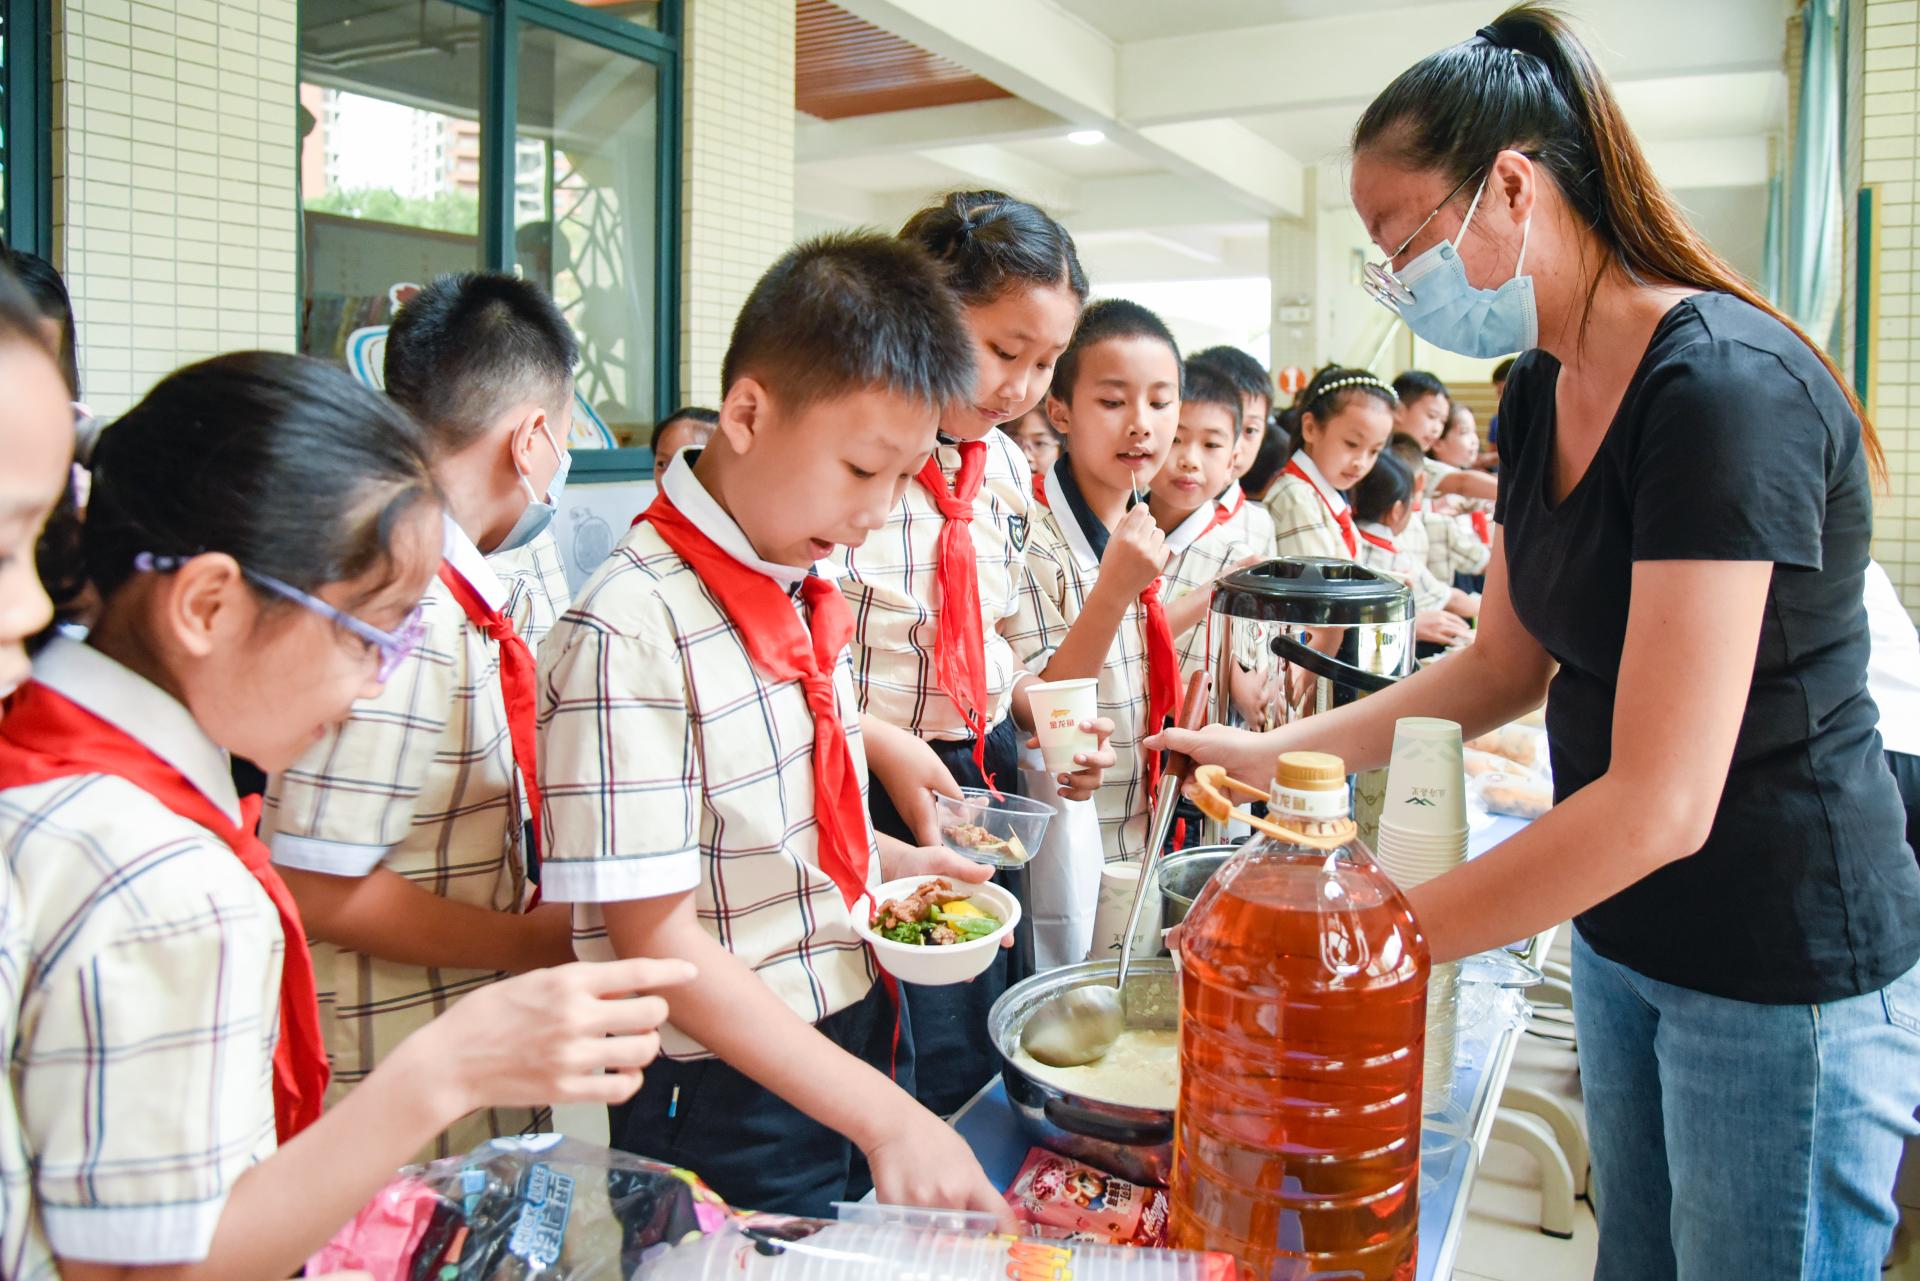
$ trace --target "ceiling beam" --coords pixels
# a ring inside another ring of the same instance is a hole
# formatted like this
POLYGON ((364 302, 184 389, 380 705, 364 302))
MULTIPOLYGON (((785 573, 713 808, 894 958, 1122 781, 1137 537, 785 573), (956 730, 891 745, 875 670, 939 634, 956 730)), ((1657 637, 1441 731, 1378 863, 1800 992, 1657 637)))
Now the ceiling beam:
POLYGON ((928 149, 919 152, 924 158, 953 170, 959 177, 984 188, 1006 192, 1060 214, 1070 212, 1079 206, 1081 198, 1076 182, 1056 170, 989 144, 970 144, 928 149))
MULTIPOLYGON (((1368 102, 1402 70, 1435 50, 1467 39, 1493 12, 1484 0, 1450 0, 1377 14, 1344 15, 1211 32, 1171 35, 1117 46, 1121 91, 1116 113, 1136 127, 1368 102)), ((1751 19, 1748 0, 1608 0, 1576 24, 1598 61, 1616 81, 1780 68, 1785 27, 1751 19), (1748 12, 1747 21, 1729 20, 1748 12)))
POLYGON ((1770 139, 1762 135, 1727 138, 1666 140, 1643 143, 1643 149, 1656 176, 1667 189, 1742 187, 1764 188, 1771 178, 1770 139))
POLYGON ((803 117, 796 128, 796 160, 801 163, 906 153, 932 147, 980 143, 997 144, 1063 135, 1071 126, 1056 114, 1017 97, 980 102, 887 112, 830 121, 803 117))
POLYGON ((1299 166, 1284 151, 1231 121, 1215 120, 1161 139, 1134 127, 1133 118, 1119 110, 1120 48, 1102 34, 1044 0, 857 0, 841 0, 842 6, 856 16, 970 70, 1077 128, 1098 129, 1140 158, 1222 192, 1261 217, 1297 216, 1303 212, 1299 197, 1299 166))

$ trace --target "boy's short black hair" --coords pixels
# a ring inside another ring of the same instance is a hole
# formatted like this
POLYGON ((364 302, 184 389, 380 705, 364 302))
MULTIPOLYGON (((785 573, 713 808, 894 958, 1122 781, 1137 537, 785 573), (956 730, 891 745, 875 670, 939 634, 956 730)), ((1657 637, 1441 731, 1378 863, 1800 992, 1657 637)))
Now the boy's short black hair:
POLYGON ((402 306, 390 325, 384 356, 385 391, 422 423, 439 451, 458 450, 476 439, 505 406, 531 398, 557 416, 572 393, 579 348, 573 332, 546 291, 532 282, 501 272, 466 272, 437 276, 402 306))
POLYGON ((656 436, 674 422, 684 420, 709 425, 718 425, 719 415, 716 410, 700 406, 682 406, 660 421, 655 430, 656 436))
POLYGON ((796 412, 822 400, 868 390, 886 390, 940 408, 972 397, 975 373, 972 338, 942 269, 921 248, 902 239, 870 233, 830 233, 799 243, 773 264, 755 285, 737 317, 722 367, 723 390, 745 377, 756 379, 787 412, 796 412))
POLYGON ((1183 404, 1209 404, 1225 409, 1233 426, 1234 436, 1238 437, 1243 391, 1221 365, 1194 357, 1187 361, 1183 371, 1181 397, 1183 404))
POLYGON ((1383 523, 1396 505, 1410 501, 1413 488, 1413 475, 1407 466, 1392 451, 1383 451, 1370 471, 1357 482, 1349 492, 1348 497, 1355 519, 1364 522, 1383 523))
POLYGON ((1219 367, 1232 382, 1241 397, 1265 400, 1269 412, 1273 408, 1275 400, 1274 385, 1267 371, 1256 358, 1240 348, 1224 345, 1217 345, 1190 355, 1189 362, 1204 362, 1219 367))
POLYGON ((1037 421, 1044 429, 1055 444, 1064 447, 1065 441, 1058 430, 1051 421, 1044 398, 1025 414, 1008 424, 1008 428, 1017 428, 1021 423, 1031 419, 1037 421))
POLYGON ((1392 455, 1408 467, 1423 470, 1426 455, 1418 440, 1410 434, 1396 431, 1392 435, 1382 456, 1392 455))
POLYGON ((1409 370, 1401 373, 1393 381, 1393 389, 1403 406, 1428 395, 1437 395, 1447 399, 1451 403, 1451 394, 1443 381, 1430 372, 1419 370, 1409 370))
POLYGON ((1120 338, 1151 338, 1164 342, 1173 354, 1177 370, 1183 368, 1177 342, 1158 314, 1141 305, 1124 299, 1100 299, 1083 310, 1071 341, 1056 363, 1049 394, 1065 403, 1071 404, 1072 389, 1077 376, 1079 359, 1086 349, 1100 342, 1120 338))
POLYGON ((1508 379, 1518 357, 1508 357, 1500 362, 1494 369, 1491 376, 1491 383, 1496 386, 1503 385, 1508 379))

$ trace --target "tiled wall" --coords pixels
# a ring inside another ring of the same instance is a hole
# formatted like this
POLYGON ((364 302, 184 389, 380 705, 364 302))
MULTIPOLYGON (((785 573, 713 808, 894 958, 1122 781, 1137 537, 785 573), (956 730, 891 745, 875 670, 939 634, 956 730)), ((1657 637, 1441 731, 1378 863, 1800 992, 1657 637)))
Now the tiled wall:
POLYGON ((1874 554, 1887 568, 1910 612, 1920 621, 1920 327, 1920 269, 1916 269, 1916 229, 1920 227, 1920 208, 1916 203, 1916 161, 1920 159, 1920 111, 1915 77, 1920 73, 1920 0, 1866 0, 1863 59, 1859 62, 1862 94, 1860 180, 1879 188, 1879 321, 1873 339, 1878 366, 1870 403, 1890 463, 1891 491, 1876 502, 1874 554))
POLYGON ((737 310, 760 275, 791 243, 793 234, 794 94, 795 8, 772 0, 698 0, 685 6, 682 226, 682 294, 681 399, 717 407, 721 363, 737 310))
POLYGON ((297 302, 295 187, 295 0, 55 0, 54 15, 55 252, 75 299, 83 393, 98 413, 117 413, 176 365, 222 351, 244 348, 294 349, 297 302))

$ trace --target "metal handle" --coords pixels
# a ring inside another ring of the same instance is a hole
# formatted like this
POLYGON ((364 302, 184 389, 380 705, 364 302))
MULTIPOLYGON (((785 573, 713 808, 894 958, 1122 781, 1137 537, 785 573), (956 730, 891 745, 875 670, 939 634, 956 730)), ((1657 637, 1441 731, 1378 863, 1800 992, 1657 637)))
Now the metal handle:
POLYGON ((1271 647, 1275 655, 1306 669, 1313 675, 1369 693, 1385 690, 1399 680, 1397 676, 1369 672, 1321 653, 1283 633, 1272 640, 1271 647))
MULTIPOLYGON (((1160 851, 1165 842, 1181 792, 1181 782, 1193 768, 1193 762, 1185 754, 1169 751, 1166 755, 1157 795, 1151 813, 1147 845, 1122 941, 1114 988, 1123 995, 1131 960, 1135 933, 1142 915, 1148 887, 1160 860, 1160 851)), ((1204 723, 1210 676, 1204 669, 1190 677, 1178 723, 1181 729, 1197 730, 1204 723)))

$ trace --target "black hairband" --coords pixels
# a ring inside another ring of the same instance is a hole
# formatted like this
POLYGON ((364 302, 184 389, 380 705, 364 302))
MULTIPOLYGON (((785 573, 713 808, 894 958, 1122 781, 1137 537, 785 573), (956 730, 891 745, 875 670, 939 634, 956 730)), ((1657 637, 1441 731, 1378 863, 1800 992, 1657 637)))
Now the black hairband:
POLYGON ((1493 26, 1489 25, 1481 28, 1475 33, 1477 37, 1485 40, 1488 44, 1497 48, 1505 46, 1493 26))

